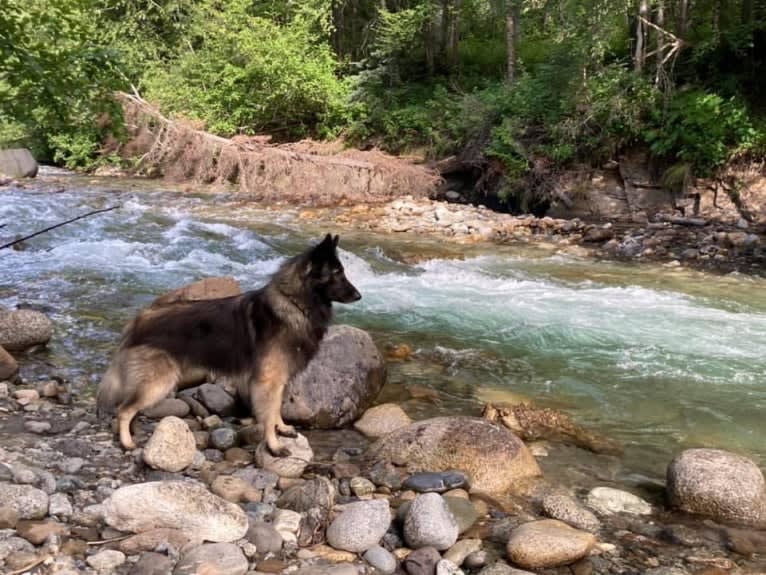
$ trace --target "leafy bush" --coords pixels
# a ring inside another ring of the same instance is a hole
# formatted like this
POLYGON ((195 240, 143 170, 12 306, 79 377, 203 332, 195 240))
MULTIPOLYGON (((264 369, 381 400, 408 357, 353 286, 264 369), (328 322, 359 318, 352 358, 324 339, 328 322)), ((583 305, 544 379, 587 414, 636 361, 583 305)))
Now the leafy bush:
POLYGON ((283 25, 249 14, 250 1, 238 0, 229 3, 221 11, 213 3, 202 5, 195 16, 193 41, 189 50, 170 63, 159 63, 146 74, 147 95, 161 104, 164 109, 205 121, 209 130, 222 135, 267 131, 279 137, 298 137, 310 134, 325 136, 336 134, 347 121, 349 85, 336 77, 336 62, 329 46, 324 42, 314 42, 299 21, 283 25))
POLYGON ((676 159, 691 165, 697 175, 707 176, 728 161, 732 155, 754 147, 762 140, 762 136, 754 127, 745 106, 734 98, 725 99, 716 94, 701 90, 691 90, 678 94, 670 103, 664 115, 656 114, 654 118, 654 126, 644 134, 653 154, 662 157, 676 159))

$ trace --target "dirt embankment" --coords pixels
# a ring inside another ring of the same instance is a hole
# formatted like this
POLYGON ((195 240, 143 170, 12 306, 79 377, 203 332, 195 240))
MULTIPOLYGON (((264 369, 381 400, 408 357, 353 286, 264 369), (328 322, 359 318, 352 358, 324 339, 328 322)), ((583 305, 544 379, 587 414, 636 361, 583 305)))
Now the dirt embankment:
POLYGON ((222 138, 197 129, 191 123, 167 119, 155 108, 137 96, 121 93, 119 97, 124 107, 129 138, 127 143, 115 150, 124 157, 140 158, 137 167, 139 173, 152 176, 160 176, 170 181, 220 185, 234 188, 250 199, 269 202, 293 202, 305 205, 322 206, 385 202, 404 195, 426 197, 434 195, 441 180, 437 172, 429 168, 376 151, 343 150, 341 146, 307 141, 284 145, 271 144, 268 137, 237 136, 231 139, 222 138))

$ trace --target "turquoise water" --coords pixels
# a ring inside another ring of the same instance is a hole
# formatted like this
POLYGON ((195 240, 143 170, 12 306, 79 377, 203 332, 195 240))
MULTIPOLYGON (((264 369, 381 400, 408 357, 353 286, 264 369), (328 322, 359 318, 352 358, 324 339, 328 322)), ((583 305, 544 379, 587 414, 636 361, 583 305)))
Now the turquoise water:
MULTIPOLYGON (((437 390, 439 402, 408 401, 404 407, 417 417, 437 413, 478 413, 482 401, 501 399, 517 394, 567 411, 575 420, 626 442, 623 474, 658 478, 671 455, 683 446, 702 445, 736 449, 763 463, 766 397, 766 298, 763 280, 740 276, 721 277, 659 267, 608 264, 510 247, 476 246, 461 248, 463 259, 454 259, 455 247, 442 251, 439 242, 355 233, 341 238, 347 274, 364 295, 359 304, 338 307, 337 319, 371 330, 381 346, 406 342, 416 351, 412 361, 392 364, 386 396, 403 397, 404 384, 420 384, 437 390)), ((0 188, 0 239, 10 238, 87 211, 120 202, 122 209, 74 223, 28 242, 23 251, 0 250, 0 305, 33 304, 46 310, 56 322, 56 334, 45 361, 79 381, 97 383, 123 324, 141 307, 162 292, 207 275, 234 275, 247 288, 261 285, 287 255, 301 249, 316 233, 286 216, 229 204, 225 196, 207 197, 145 191, 126 182, 103 183, 72 177, 55 180, 54 194, 44 178, 29 189, 0 188)))

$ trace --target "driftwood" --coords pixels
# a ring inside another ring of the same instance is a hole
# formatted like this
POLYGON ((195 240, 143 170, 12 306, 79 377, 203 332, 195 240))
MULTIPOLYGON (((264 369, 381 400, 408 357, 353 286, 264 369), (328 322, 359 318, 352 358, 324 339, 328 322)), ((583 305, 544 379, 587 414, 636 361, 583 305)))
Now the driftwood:
POLYGON ((679 216, 672 216, 662 215, 658 218, 663 221, 668 222, 672 224, 696 227, 702 227, 707 226, 709 222, 704 218, 685 217, 679 216))
POLYGON ((186 121, 168 118, 137 94, 118 92, 117 97, 124 107, 129 140, 119 151, 125 158, 138 158, 137 169, 139 173, 178 182, 232 186, 248 199, 309 205, 330 205, 385 202, 403 195, 422 197, 434 195, 441 179, 437 171, 376 151, 343 150, 334 144, 308 141, 278 145, 258 136, 238 136, 228 139, 201 130, 186 121))
POLYGON ((53 230, 68 224, 85 218, 94 215, 114 210, 120 207, 119 205, 92 211, 48 227, 18 239, 12 241, 0 246, 0 249, 9 248, 42 234, 53 230))

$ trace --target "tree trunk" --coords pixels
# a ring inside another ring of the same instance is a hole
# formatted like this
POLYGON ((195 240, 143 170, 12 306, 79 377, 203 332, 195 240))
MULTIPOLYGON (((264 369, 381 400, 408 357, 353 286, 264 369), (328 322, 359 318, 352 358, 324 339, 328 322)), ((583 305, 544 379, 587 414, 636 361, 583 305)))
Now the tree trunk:
MULTIPOLYGON (((665 35, 656 30, 655 34, 656 38, 656 60, 655 83, 656 86, 660 87, 664 75, 663 64, 665 49, 665 35)), ((656 22, 657 26, 664 29, 665 24, 664 11, 664 4, 663 0, 659 0, 657 7, 656 22)))
POLYGON ((688 28, 688 0, 680 0, 680 8, 679 21, 678 34, 681 39, 686 39, 686 36, 688 28))
POLYGON ((641 72, 644 68, 646 48, 645 49, 646 37, 646 28, 645 19, 648 19, 649 9, 648 4, 648 0, 640 0, 639 7, 639 18, 637 19, 636 30, 636 42, 634 58, 634 64, 636 72, 641 72))
POLYGON ((510 0, 506 17, 506 36, 507 58, 507 82, 509 86, 513 86, 516 76, 516 45, 518 40, 518 36, 520 24, 520 9, 517 0, 510 0))
POLYGON ((448 47, 448 56, 447 60, 449 71, 453 71, 457 68, 459 56, 460 26, 460 13, 462 6, 462 0, 454 0, 451 9, 449 26, 448 47))

